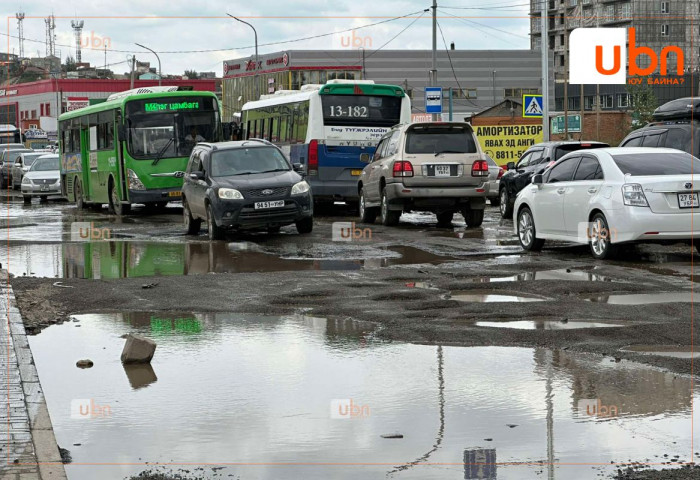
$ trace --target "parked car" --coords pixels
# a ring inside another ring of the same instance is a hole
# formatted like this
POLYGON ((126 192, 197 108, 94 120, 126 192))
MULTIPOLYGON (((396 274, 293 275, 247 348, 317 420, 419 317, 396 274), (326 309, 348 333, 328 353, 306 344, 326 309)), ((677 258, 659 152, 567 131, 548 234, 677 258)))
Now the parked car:
POLYGON ((21 184, 21 191, 25 204, 30 204, 32 197, 39 196, 41 201, 45 201, 49 195, 61 195, 60 172, 59 154, 43 154, 33 162, 29 170, 25 172, 21 184))
POLYGON ((489 155, 485 155, 487 161, 489 165, 489 194, 488 199, 491 205, 495 206, 499 206, 500 204, 499 188, 500 180, 505 172, 504 168, 499 166, 489 155))
POLYGON ((38 158, 47 155, 47 152, 24 152, 17 156, 11 170, 11 183, 13 189, 19 189, 24 175, 29 169, 34 161, 38 158))
POLYGON ((382 224, 389 226, 398 224, 401 212, 426 211, 436 213, 439 227, 450 225, 455 211, 463 214, 468 227, 479 227, 483 220, 485 201, 488 194, 489 165, 470 124, 456 122, 398 124, 382 137, 370 162, 363 170, 358 183, 361 222, 372 223, 378 215, 382 224))
POLYGON ((0 186, 9 188, 11 184, 12 171, 11 171, 17 156, 22 153, 27 152, 31 153, 33 150, 22 147, 20 148, 4 148, 0 150, 0 186))
POLYGON ((511 218, 517 195, 522 189, 530 183, 533 175, 542 173, 551 165, 569 152, 585 149, 610 147, 607 143, 588 141, 553 141, 536 144, 526 150, 517 163, 511 162, 507 163, 507 171, 500 180, 499 190, 501 218, 511 218))
POLYGON ((700 97, 692 98, 688 97, 675 100, 658 107, 653 114, 654 121, 643 127, 632 132, 620 143, 620 147, 660 147, 673 148, 685 151, 700 158, 700 97))
POLYGON ((250 139, 251 140, 214 143, 197 143, 192 152, 185 173, 182 202, 185 226, 188 234, 198 234, 203 220, 207 223, 209 239, 221 239, 227 230, 266 229, 270 232, 276 232, 283 226, 295 223, 298 233, 311 233, 313 226, 313 200, 309 184, 299 175, 303 167, 298 164, 292 165, 279 148, 264 140, 250 139))
MULTIPOLYGON (((605 148, 571 153, 563 157, 543 174, 534 175, 530 186, 526 187, 517 198, 514 211, 514 226, 522 247, 526 250, 540 250, 547 239, 589 244, 593 258, 602 259, 612 257, 620 244, 635 242, 689 241, 694 236, 700 237, 699 184, 691 173, 700 171, 700 160, 685 152, 673 149, 649 148, 605 148)), ((695 242, 696 248, 700 248, 700 242, 695 242)))

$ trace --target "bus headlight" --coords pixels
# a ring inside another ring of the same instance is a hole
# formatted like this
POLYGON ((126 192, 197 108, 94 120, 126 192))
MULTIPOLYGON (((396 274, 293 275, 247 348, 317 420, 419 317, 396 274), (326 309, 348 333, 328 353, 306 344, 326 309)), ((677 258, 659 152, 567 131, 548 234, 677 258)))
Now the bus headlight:
POLYGON ((134 190, 146 190, 146 188, 133 170, 127 168, 127 172, 129 189, 134 190))
POLYGON ((241 200, 245 197, 236 189, 224 188, 220 188, 218 191, 219 198, 224 199, 234 199, 241 200))
POLYGON ((310 189, 309 185, 306 181, 302 181, 297 183, 292 187, 291 194, 294 195, 307 193, 310 189))

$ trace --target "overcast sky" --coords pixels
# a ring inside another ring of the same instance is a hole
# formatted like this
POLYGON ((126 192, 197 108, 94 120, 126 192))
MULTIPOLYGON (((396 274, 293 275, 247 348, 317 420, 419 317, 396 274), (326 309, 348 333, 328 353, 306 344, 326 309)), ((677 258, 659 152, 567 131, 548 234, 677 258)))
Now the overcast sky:
MULTIPOLYGON (((70 21, 75 18, 84 20, 83 45, 82 60, 101 67, 105 62, 103 42, 108 41, 107 62, 116 73, 127 72, 127 57, 132 51, 140 61, 151 61, 152 66, 158 67, 154 55, 134 45, 137 41, 160 53, 163 73, 182 74, 187 69, 216 72, 221 77, 223 60, 253 55, 253 32, 249 27, 230 18, 196 18, 201 17, 224 17, 229 12, 253 24, 257 28, 260 54, 284 50, 349 48, 341 46, 341 37, 346 41, 352 32, 340 33, 307 40, 297 39, 336 32, 422 11, 430 7, 430 1, 398 0, 379 2, 375 0, 329 1, 270 0, 263 2, 235 2, 220 0, 185 2, 179 0, 115 1, 42 0, 38 2, 13 4, 6 0, 2 2, 3 21, 0 30, 3 51, 7 49, 8 18, 10 52, 19 53, 15 12, 24 11, 25 56, 45 56, 45 17, 52 13, 56 16, 56 43, 62 59, 75 54, 75 40, 70 21), (263 44, 295 40, 277 45, 263 44), (193 50, 200 52, 165 53, 193 50), (89 18, 108 15, 112 18, 89 18)), ((442 28, 447 46, 454 41, 457 49, 529 49, 527 16, 529 0, 451 0, 443 6, 438 2, 438 22, 442 28)), ((354 35, 362 38, 368 50, 380 48, 386 43, 386 49, 426 49, 431 47, 431 29, 430 12, 425 12, 422 18, 404 18, 357 30, 354 35)), ((445 48, 438 31, 438 49, 445 48)))

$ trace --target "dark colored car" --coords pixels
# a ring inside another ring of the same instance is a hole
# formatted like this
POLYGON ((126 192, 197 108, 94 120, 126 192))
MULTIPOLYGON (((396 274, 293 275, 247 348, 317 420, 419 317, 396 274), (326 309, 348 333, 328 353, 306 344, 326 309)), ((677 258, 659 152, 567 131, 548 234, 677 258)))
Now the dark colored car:
POLYGON ((541 143, 534 145, 527 150, 517 163, 511 162, 507 163, 507 172, 501 177, 499 187, 500 211, 503 218, 511 219, 514 205, 517 194, 526 186, 531 183, 532 175, 543 173, 546 168, 568 153, 576 150, 610 147, 607 143, 587 141, 554 141, 541 143))
POLYGON ((672 148, 684 151, 700 158, 700 98, 692 98, 688 97, 675 100, 658 107, 653 114, 654 121, 643 127, 632 132, 620 143, 619 147, 659 147, 672 148))
POLYGON ((302 171, 302 165, 291 165, 280 149, 265 140, 251 139, 250 140, 215 143, 197 143, 192 152, 185 173, 182 202, 185 226, 188 234, 198 234, 203 220, 207 222, 209 239, 222 239, 226 230, 252 230, 267 229, 269 233, 276 232, 283 226, 294 223, 299 233, 311 233, 313 226, 313 202, 310 186, 298 172, 302 171))

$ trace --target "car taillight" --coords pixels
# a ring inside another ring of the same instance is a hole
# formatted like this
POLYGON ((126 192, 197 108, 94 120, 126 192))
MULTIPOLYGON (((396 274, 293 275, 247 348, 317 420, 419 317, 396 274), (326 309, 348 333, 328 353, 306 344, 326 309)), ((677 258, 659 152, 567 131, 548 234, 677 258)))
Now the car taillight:
POLYGON ((504 169, 501 167, 499 167, 499 172, 497 176, 497 179, 499 179, 503 176, 504 172, 504 169))
POLYGON ((478 177, 481 176, 488 176, 489 173, 487 161, 482 160, 478 160, 473 163, 472 168, 472 176, 478 177))
POLYGON ((393 164, 393 177, 413 177, 414 173, 412 164, 408 161, 395 161, 393 164))
POLYGON ((318 140, 311 140, 309 144, 308 151, 308 166, 307 170, 308 175, 318 175, 318 140))

